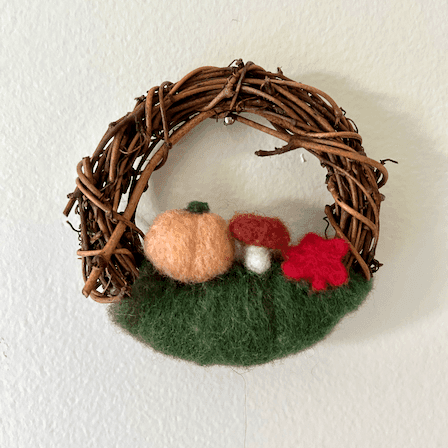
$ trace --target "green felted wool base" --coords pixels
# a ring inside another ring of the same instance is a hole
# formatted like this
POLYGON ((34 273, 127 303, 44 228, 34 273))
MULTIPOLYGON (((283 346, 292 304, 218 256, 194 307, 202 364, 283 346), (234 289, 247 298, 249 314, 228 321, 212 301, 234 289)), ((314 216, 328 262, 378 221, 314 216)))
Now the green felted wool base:
POLYGON ((348 284, 339 288, 319 293, 312 293, 307 285, 301 282, 289 281, 282 275, 280 262, 274 262, 270 270, 262 275, 252 273, 239 263, 235 263, 227 273, 206 283, 184 284, 159 274, 150 263, 146 262, 140 269, 140 276, 133 285, 132 297, 110 306, 109 310, 113 321, 138 339, 165 354, 204 365, 218 364, 223 365, 246 366, 261 364, 295 353, 308 347, 325 337, 345 314, 358 308, 372 288, 372 280, 367 281, 360 275, 352 273, 348 284))

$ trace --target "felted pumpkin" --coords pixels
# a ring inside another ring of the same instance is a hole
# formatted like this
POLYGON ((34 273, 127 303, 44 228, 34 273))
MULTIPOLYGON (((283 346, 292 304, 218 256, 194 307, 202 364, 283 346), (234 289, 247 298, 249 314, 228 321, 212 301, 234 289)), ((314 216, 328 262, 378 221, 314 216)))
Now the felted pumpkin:
POLYGON ((144 239, 144 247, 145 255, 160 272, 181 282, 190 283, 204 282, 224 273, 230 268, 234 260, 234 243, 229 231, 227 223, 221 216, 209 212, 208 203, 193 201, 184 209, 167 211, 157 216, 144 239))

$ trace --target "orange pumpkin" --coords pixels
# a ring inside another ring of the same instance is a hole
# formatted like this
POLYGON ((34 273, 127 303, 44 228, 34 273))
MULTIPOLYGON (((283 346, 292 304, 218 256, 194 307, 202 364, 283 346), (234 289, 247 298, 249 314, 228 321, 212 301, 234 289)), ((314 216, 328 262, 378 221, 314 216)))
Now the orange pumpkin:
POLYGON ((234 260, 234 241, 230 234, 227 223, 223 218, 218 215, 209 212, 208 204, 195 201, 189 204, 186 210, 169 210, 156 217, 153 224, 144 238, 144 248, 146 256, 157 269, 164 274, 182 282, 189 283, 204 282, 224 273, 230 268, 234 260))

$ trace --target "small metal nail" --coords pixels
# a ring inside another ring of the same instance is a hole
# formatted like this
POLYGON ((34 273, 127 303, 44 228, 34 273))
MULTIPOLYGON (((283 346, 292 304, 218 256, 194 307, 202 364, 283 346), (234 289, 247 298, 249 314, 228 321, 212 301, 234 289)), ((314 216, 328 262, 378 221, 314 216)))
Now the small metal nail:
POLYGON ((233 117, 229 116, 228 116, 224 118, 224 124, 225 126, 232 125, 235 121, 233 117))

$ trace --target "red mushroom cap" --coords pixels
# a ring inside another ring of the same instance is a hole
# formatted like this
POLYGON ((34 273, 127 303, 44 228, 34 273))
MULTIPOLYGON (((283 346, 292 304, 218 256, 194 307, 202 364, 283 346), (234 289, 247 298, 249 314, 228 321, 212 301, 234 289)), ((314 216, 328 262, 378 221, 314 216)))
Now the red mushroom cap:
POLYGON ((249 245, 260 246, 266 247, 272 249, 286 249, 290 242, 290 236, 287 228, 283 222, 279 219, 252 214, 237 214, 230 220, 229 229, 233 237, 249 245))

